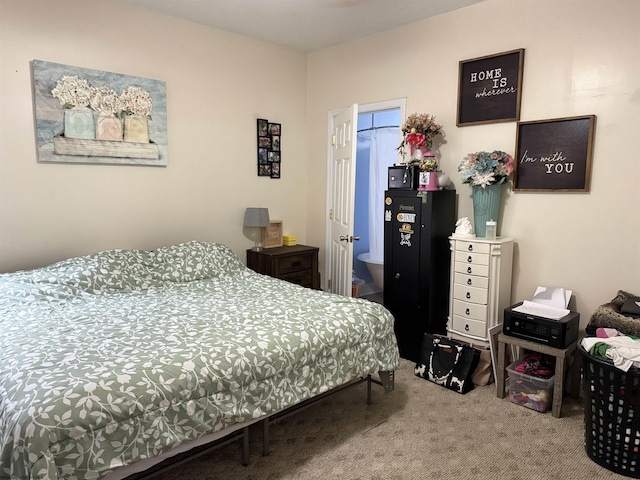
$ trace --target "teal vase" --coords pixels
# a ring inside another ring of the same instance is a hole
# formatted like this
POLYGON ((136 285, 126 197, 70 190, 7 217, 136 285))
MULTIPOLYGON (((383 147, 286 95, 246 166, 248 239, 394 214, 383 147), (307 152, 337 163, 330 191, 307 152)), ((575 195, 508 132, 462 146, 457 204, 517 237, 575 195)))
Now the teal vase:
POLYGON ((472 194, 474 217, 474 228, 476 237, 486 238, 486 222, 490 220, 498 221, 502 188, 503 184, 497 184, 484 187, 476 186, 472 186, 472 194))

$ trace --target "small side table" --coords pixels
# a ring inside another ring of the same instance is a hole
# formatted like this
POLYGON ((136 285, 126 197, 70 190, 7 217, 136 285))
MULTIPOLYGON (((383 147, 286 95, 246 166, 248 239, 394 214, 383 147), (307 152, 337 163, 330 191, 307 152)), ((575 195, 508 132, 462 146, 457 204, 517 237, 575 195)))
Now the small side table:
POLYGON ((575 341, 566 348, 561 349, 519 338, 510 336, 500 333, 498 336, 498 364, 496 370, 497 397, 500 398, 505 398, 505 375, 506 367, 505 362, 506 350, 505 345, 511 345, 523 348, 529 350, 553 356, 556 358, 555 369, 554 391, 552 405, 552 415, 558 419, 561 415, 562 402, 564 385, 565 361, 576 349, 577 341, 575 341))
POLYGON ((258 251, 251 249, 246 250, 248 267, 257 272, 314 289, 320 288, 318 269, 318 247, 299 245, 293 246, 287 246, 268 248, 264 248, 258 251))

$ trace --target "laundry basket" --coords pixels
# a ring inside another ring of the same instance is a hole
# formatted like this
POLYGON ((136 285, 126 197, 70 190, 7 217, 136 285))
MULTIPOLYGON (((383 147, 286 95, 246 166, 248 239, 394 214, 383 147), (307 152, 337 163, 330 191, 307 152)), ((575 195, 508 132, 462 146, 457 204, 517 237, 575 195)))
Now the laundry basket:
POLYGON ((583 358, 583 387, 585 422, 585 447, 587 455, 595 462, 608 470, 637 479, 640 478, 640 369, 632 366, 627 373, 614 366, 611 360, 590 355, 581 345, 579 350, 583 358))

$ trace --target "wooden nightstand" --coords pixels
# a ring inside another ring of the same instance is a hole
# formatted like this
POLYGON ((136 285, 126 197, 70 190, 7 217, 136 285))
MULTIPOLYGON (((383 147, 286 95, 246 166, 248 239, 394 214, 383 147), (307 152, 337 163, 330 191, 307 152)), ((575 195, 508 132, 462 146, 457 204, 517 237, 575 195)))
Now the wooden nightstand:
POLYGON ((269 248, 264 248, 260 251, 256 251, 251 249, 247 249, 247 266, 256 272, 284 280, 307 287, 316 289, 320 289, 318 271, 318 254, 319 248, 310 246, 300 245, 288 246, 269 248))

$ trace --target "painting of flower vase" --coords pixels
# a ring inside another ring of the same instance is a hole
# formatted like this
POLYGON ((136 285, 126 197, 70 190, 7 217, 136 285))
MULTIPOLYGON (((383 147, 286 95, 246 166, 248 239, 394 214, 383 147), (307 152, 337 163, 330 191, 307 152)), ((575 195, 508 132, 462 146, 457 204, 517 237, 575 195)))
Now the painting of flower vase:
POLYGON ((33 77, 39 162, 92 163, 125 164, 167 166, 166 102, 166 87, 164 82, 149 79, 34 60, 33 65, 33 77))

